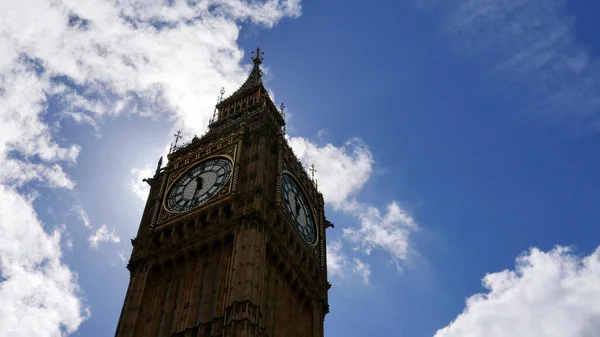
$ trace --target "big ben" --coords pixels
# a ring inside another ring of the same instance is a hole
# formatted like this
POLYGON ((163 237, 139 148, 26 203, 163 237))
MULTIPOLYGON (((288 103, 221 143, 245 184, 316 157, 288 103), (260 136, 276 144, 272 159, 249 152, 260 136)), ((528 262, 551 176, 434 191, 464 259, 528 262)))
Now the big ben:
POLYGON ((236 92, 216 104, 217 113, 205 135, 171 149, 166 166, 162 167, 161 160, 153 177, 146 180, 151 187, 136 238, 132 239, 133 251, 128 265, 130 280, 115 336, 198 337, 218 336, 323 337, 324 316, 329 312, 325 229, 333 225, 325 219, 323 197, 289 146, 285 137, 285 121, 262 83, 262 54, 258 48, 253 57, 253 67, 247 79, 236 92))

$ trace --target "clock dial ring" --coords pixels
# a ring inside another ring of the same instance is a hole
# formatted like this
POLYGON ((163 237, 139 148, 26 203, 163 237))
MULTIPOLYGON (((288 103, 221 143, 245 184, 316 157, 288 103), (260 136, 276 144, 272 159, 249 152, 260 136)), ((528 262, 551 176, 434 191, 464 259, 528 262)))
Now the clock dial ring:
POLYGON ((188 169, 179 176, 171 186, 165 200, 165 206, 169 211, 177 213, 187 211, 202 205, 211 199, 226 186, 232 176, 233 166, 232 162, 229 158, 218 156, 204 161, 188 169))
POLYGON ((317 243, 317 232, 314 217, 311 209, 306 197, 298 183, 295 180, 289 173, 283 173, 281 177, 281 194, 282 202, 287 214, 290 218, 297 232, 308 244, 313 245, 317 243))

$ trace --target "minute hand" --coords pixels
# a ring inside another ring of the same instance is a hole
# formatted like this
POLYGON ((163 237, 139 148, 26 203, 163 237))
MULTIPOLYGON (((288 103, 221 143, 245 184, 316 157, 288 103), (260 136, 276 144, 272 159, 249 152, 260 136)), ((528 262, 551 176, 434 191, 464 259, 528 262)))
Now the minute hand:
POLYGON ((295 195, 295 218, 296 222, 298 218, 299 217, 301 208, 301 204, 300 203, 297 195, 295 195))

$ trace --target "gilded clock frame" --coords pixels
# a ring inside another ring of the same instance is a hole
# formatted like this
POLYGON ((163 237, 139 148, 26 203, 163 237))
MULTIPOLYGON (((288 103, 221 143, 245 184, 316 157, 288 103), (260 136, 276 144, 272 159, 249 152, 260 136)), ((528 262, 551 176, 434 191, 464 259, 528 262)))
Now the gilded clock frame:
POLYGON ((239 144, 232 143, 236 144, 225 148, 217 145, 218 152, 213 152, 211 148, 204 148, 194 152, 182 158, 177 158, 171 168, 172 172, 167 172, 166 185, 162 190, 162 196, 160 204, 160 211, 157 218, 156 224, 152 229, 157 230, 166 227, 183 218, 190 217, 202 211, 205 207, 209 207, 218 202, 232 197, 237 191, 237 182, 239 166, 239 144), (192 209, 180 212, 171 211, 166 206, 166 201, 171 190, 174 185, 186 172, 203 163, 216 158, 223 158, 229 160, 232 165, 232 171, 228 183, 213 197, 204 203, 192 209), (214 153, 205 157, 201 154, 207 154, 212 152, 214 153))
MULTIPOLYGON (((285 213, 287 218, 290 218, 284 204, 283 198, 281 195, 281 181, 284 174, 288 174, 295 182, 300 189, 303 194, 303 196, 307 203, 313 219, 313 223, 315 234, 315 239, 313 243, 308 243, 301 237, 302 241, 312 248, 315 249, 320 242, 320 235, 319 228, 320 223, 319 219, 316 215, 314 208, 306 190, 302 185, 299 180, 297 176, 287 169, 283 169, 280 174, 278 178, 279 182, 278 187, 279 191, 277 192, 279 196, 278 203, 285 213)), ((300 236, 295 227, 294 229, 295 233, 300 236)))
POLYGON ((169 176, 169 184, 164 194, 162 204, 163 208, 169 212, 175 214, 181 214, 191 212, 202 206, 207 205, 213 202, 213 200, 230 192, 232 187, 235 164, 234 160, 230 156, 224 155, 214 155, 195 162, 179 172, 173 173, 169 176), (170 193, 175 184, 189 171, 202 164, 211 160, 217 159, 218 158, 223 158, 228 160, 231 164, 231 171, 228 180, 227 184, 222 187, 216 194, 205 202, 193 208, 187 210, 181 211, 176 211, 170 210, 167 206, 167 200, 170 193), (176 178, 172 179, 173 175, 177 175, 176 178), (223 192, 226 188, 227 192, 223 192))

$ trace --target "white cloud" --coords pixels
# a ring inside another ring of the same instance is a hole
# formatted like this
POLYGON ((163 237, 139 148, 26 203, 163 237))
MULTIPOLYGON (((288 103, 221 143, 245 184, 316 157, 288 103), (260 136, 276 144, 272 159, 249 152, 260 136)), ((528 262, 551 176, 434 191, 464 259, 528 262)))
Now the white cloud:
POLYGON ((369 255, 373 249, 379 249, 388 253, 398 269, 400 270, 400 262, 404 260, 408 257, 409 249, 409 234, 418 228, 413 218, 394 201, 387 206, 387 211, 384 216, 377 208, 370 206, 363 206, 365 210, 355 213, 360 219, 360 228, 353 227, 343 229, 344 237, 353 242, 359 243, 365 253, 369 255))
MULTIPOLYGON (((80 149, 75 145, 61 147, 53 140, 49 128, 41 119, 39 114, 43 111, 45 98, 39 84, 39 80, 32 71, 27 68, 19 58, 15 59, 9 66, 5 65, 8 61, 0 56, 0 86, 2 94, 0 98, 0 163, 3 169, 0 173, 0 183, 4 183, 19 186, 32 181, 39 181, 47 184, 51 187, 73 188, 74 184, 66 175, 61 167, 55 162, 64 161, 71 164, 75 163, 80 149)), ((4 42, 0 36, 0 45, 6 46, 4 42)), ((11 55, 10 50, 1 55, 11 55)))
POLYGON ((567 121, 577 126, 598 131, 600 127, 600 101, 597 94, 600 89, 600 63, 598 58, 593 56, 577 40, 573 17, 567 12, 567 0, 489 0, 467 1, 427 1, 430 8, 440 8, 446 17, 443 36, 449 38, 452 44, 467 55, 474 57, 482 64, 489 67, 492 75, 497 79, 507 80, 512 88, 518 87, 520 92, 511 98, 512 101, 523 99, 526 112, 531 113, 546 123, 553 123, 567 121))
POLYGON ((294 152, 307 168, 313 163, 317 169, 315 176, 319 183, 319 190, 323 193, 325 201, 337 209, 348 208, 353 203, 352 199, 356 194, 364 185, 371 175, 373 162, 372 154, 362 140, 355 138, 350 140, 340 147, 330 144, 320 147, 309 140, 301 137, 290 137, 289 142, 294 152))
POLYGON ((72 208, 72 211, 75 212, 82 222, 85 228, 91 229, 91 222, 89 217, 87 213, 81 204, 78 204, 72 208))
MULTIPOLYGON (((410 248, 409 238, 411 233, 417 230, 417 224, 407 211, 401 208, 399 204, 394 201, 388 204, 384 215, 377 207, 357 201, 357 194, 363 187, 370 177, 373 171, 373 155, 363 141, 357 138, 352 139, 339 148, 329 143, 321 147, 305 138, 299 137, 289 137, 290 145, 302 163, 307 167, 314 163, 317 169, 315 176, 319 182, 319 190, 323 193, 325 201, 335 209, 341 211, 354 217, 358 222, 357 226, 352 226, 343 229, 343 235, 342 239, 360 245, 355 254, 369 255, 374 250, 379 250, 388 254, 399 272, 401 268, 401 262, 407 259, 410 248)), ((328 246, 328 265, 329 273, 334 276, 342 276, 350 274, 360 275, 365 284, 369 284, 370 266, 357 257, 352 258, 342 252, 342 241, 336 241, 328 246)))
POLYGON ((0 162, 3 168, 0 172, 0 183, 3 183, 19 187, 32 181, 39 182, 48 187, 55 188, 60 188, 71 189, 75 187, 75 183, 68 177, 61 166, 57 164, 50 164, 45 163, 39 164, 6 157, 7 154, 0 153, 0 156, 4 155, 4 158, 0 158, 0 162))
POLYGON ((64 245, 68 251, 71 251, 73 246, 73 242, 70 236, 70 234, 67 230, 66 224, 62 223, 64 224, 61 224, 55 228, 55 231, 59 233, 61 237, 61 241, 64 245))
POLYGON ((109 231, 107 225, 103 224, 100 228, 97 229, 95 233, 91 235, 88 239, 91 248, 98 249, 100 243, 109 242, 116 243, 120 243, 120 237, 116 233, 114 228, 109 231))
POLYGON ((62 336, 61 330, 67 333, 74 332, 89 315, 79 295, 76 275, 63 263, 60 246, 63 227, 59 226, 49 234, 44 231, 33 209, 32 200, 27 200, 13 189, 0 184, 0 247, 0 327, 0 336, 62 336))
POLYGON ((341 240, 337 240, 327 245, 327 267, 328 275, 336 277, 345 278, 349 275, 355 275, 362 279, 363 285, 370 285, 370 278, 371 269, 370 265, 357 258, 351 259, 342 251, 343 245, 341 240))
POLYGON ((116 257, 110 265, 111 268, 117 266, 126 266, 127 264, 128 255, 130 255, 131 251, 128 253, 123 250, 119 250, 117 253, 116 257))
POLYGON ((450 324, 436 333, 434 337, 477 337, 481 336, 494 337, 596 337, 600 330, 600 247, 589 256, 581 257, 574 255, 570 248, 558 247, 551 251, 544 252, 534 248, 517 259, 515 270, 506 270, 485 275, 482 282, 487 292, 474 295, 467 299, 465 310, 450 324))
POLYGON ((127 253, 125 251, 121 250, 122 251, 119 251, 117 255, 120 262, 124 265, 126 265, 127 259, 127 253))
POLYGON ((0 4, 0 10, 15 14, 4 18, 0 43, 9 50, 0 57, 0 68, 6 73, 20 65, 21 72, 5 81, 6 96, 18 106, 20 100, 13 100, 19 90, 24 92, 24 101, 33 105, 30 110, 37 110, 44 101, 44 91, 62 99, 65 106, 64 113, 78 121, 94 125, 92 117, 123 114, 149 114, 163 112, 158 110, 172 110, 190 132, 204 132, 211 114, 215 96, 223 85, 232 92, 246 76, 248 70, 239 66, 243 54, 236 44, 239 28, 236 22, 247 20, 270 28, 284 17, 301 15, 299 1, 290 0, 246 1, 225 0, 195 3, 180 1, 168 6, 162 0, 109 2, 103 1, 66 1, 55 3, 39 0, 0 4), (37 76, 28 64, 22 65, 23 55, 36 60, 45 71, 37 76), (65 76, 85 90, 79 90, 67 81, 53 80, 56 75, 65 76))
POLYGON ((329 275, 338 276, 342 276, 346 273, 345 266, 348 262, 348 258, 347 258, 342 251, 342 244, 341 240, 337 240, 332 242, 327 245, 327 250, 326 254, 327 262, 327 270, 329 275))
POLYGON ((133 194, 140 199, 145 202, 148 197, 149 192, 150 188, 148 184, 142 180, 146 178, 151 178, 153 175, 152 169, 148 165, 141 169, 135 168, 131 170, 132 180, 131 178, 130 184, 133 194))
POLYGON ((369 264, 364 263, 361 259, 357 258, 354 258, 353 261, 352 269, 353 273, 354 273, 361 277, 362 280, 365 285, 369 285, 370 283, 369 277, 370 277, 371 272, 371 268, 369 264))

